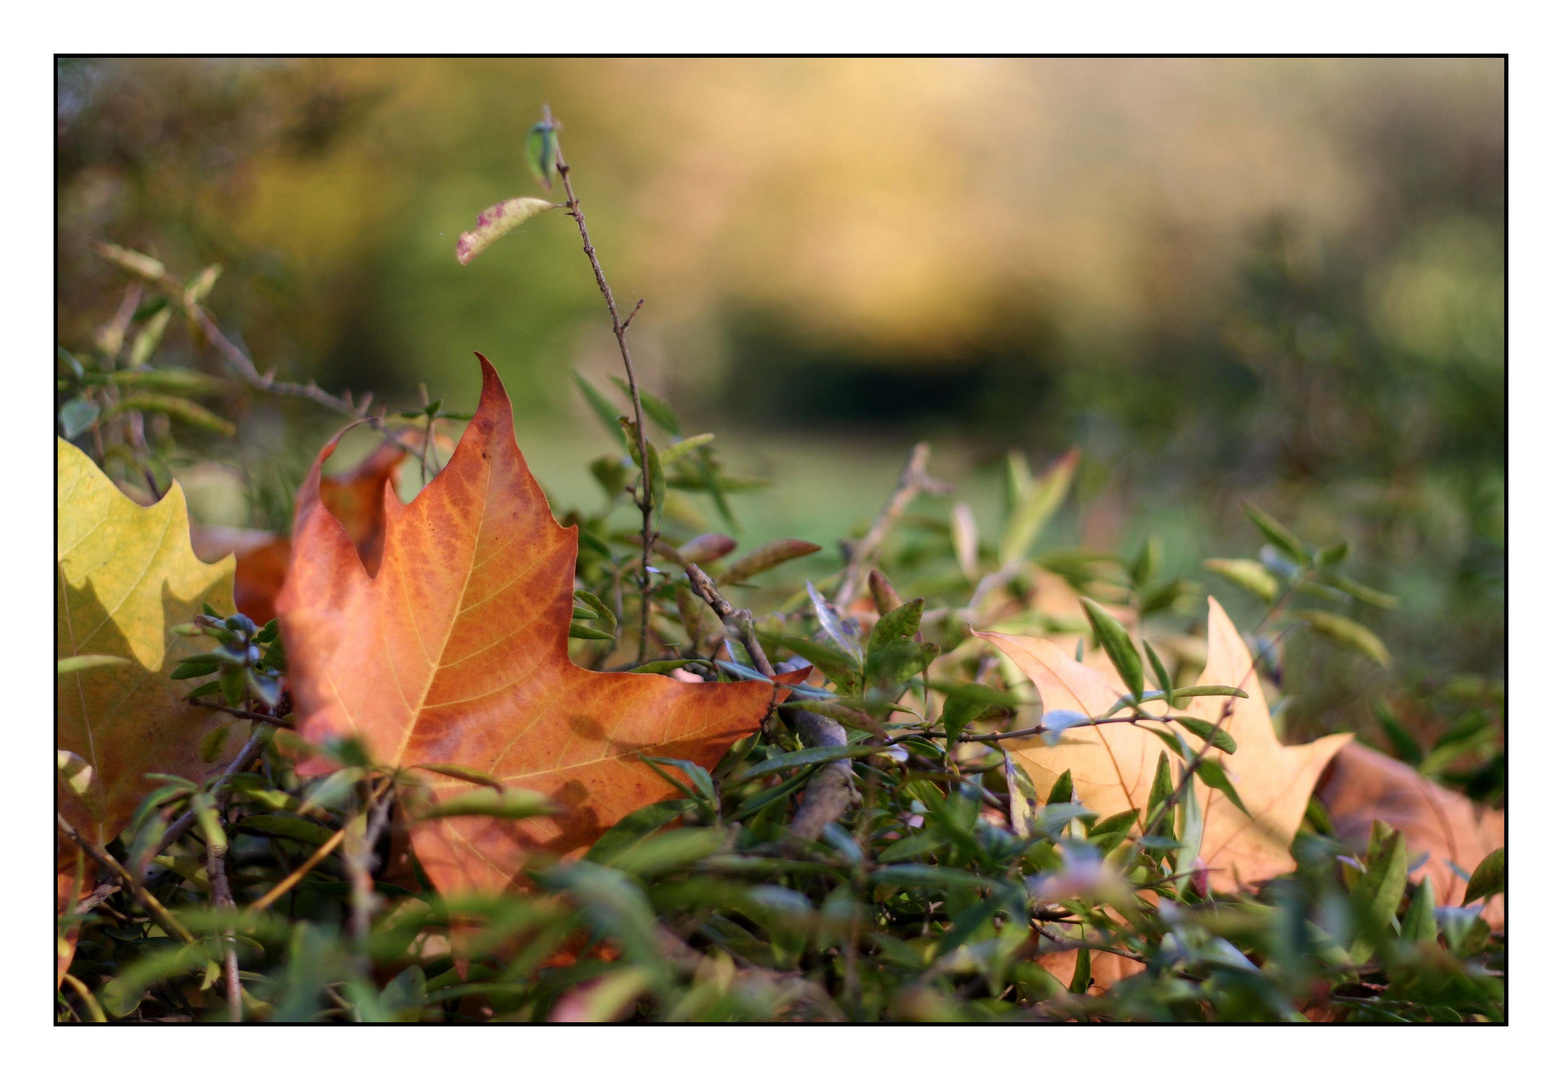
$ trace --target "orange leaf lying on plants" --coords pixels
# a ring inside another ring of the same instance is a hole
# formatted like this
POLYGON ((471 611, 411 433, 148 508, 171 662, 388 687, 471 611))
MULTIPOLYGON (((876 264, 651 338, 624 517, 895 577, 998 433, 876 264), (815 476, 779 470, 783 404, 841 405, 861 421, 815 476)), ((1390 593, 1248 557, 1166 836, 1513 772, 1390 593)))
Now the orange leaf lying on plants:
MULTIPOLYGON (((1194 789, 1203 813, 1204 827, 1200 855, 1208 867, 1212 888, 1231 890, 1285 873, 1296 867, 1288 851, 1320 772, 1351 736, 1334 734, 1296 748, 1281 745, 1276 737, 1250 653, 1220 604, 1209 600, 1209 657, 1199 684, 1236 686, 1248 697, 1195 697, 1179 705, 1178 712, 1218 724, 1237 741, 1234 755, 1211 749, 1205 754, 1220 761, 1252 817, 1239 810, 1227 796, 1196 779, 1194 789)), ((1157 720, 1137 724, 1118 723, 1073 727, 1052 747, 1028 739, 1010 748, 1040 791, 1048 790, 1065 770, 1071 771, 1074 788, 1085 806, 1104 818, 1132 809, 1139 810, 1142 826, 1157 763, 1166 746, 1149 728, 1173 729, 1157 720)), ((1048 639, 978 633, 996 644, 1035 684, 1046 709, 1070 709, 1099 718, 1127 691, 1116 679, 1077 662, 1048 639)), ((1159 714, 1165 707, 1152 701, 1146 710, 1159 714)), ((1201 740, 1182 732, 1196 748, 1201 740)))
MULTIPOLYGON (((770 707, 774 688, 762 682, 689 685, 660 675, 592 672, 572 663, 567 650, 577 545, 575 528, 560 528, 516 444, 510 403, 492 366, 480 356, 484 380, 480 405, 446 468, 407 506, 384 490, 384 555, 376 575, 368 573, 343 524, 322 504, 320 468, 335 446, 327 445, 300 491, 288 579, 278 602, 301 734, 315 743, 354 735, 376 762, 389 765, 452 764, 493 776, 506 785, 541 792, 563 808, 562 815, 516 820, 471 815, 413 822, 412 846, 431 881, 442 891, 501 888, 517 880, 532 853, 543 848, 560 855, 579 852, 626 813, 674 792, 637 755, 669 756, 713 766, 733 740, 755 731, 770 707)), ((436 803, 475 790, 468 781, 426 772, 436 803)), ((308 774, 330 771, 330 763, 316 758, 300 765, 308 774)))

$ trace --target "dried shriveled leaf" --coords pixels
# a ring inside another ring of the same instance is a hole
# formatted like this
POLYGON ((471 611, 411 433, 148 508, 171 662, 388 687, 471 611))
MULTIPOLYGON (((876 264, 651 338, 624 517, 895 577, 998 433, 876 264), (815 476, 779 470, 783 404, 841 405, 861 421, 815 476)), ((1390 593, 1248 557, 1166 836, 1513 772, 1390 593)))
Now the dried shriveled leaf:
MULTIPOLYGON (((128 822, 138 802, 159 783, 145 778, 149 771, 198 779, 213 768, 198 757, 201 739, 230 718, 184 702, 185 686, 168 678, 174 667, 196 649, 171 629, 201 613, 203 601, 223 613, 232 612, 233 559, 209 565, 200 561, 191 549, 184 492, 176 482, 158 503, 146 508, 133 503, 80 449, 57 439, 57 550, 56 661, 82 657, 117 657, 125 662, 68 665, 56 683, 56 734, 61 760, 77 767, 61 771, 56 786, 58 810, 80 833, 101 844, 113 840, 128 822)), ((60 845, 57 884, 68 890, 65 867, 75 867, 73 845, 60 845)))
POLYGON ((456 248, 456 257, 464 266, 496 240, 533 217, 555 205, 547 200, 528 197, 518 197, 494 205, 478 215, 476 228, 460 235, 456 248))
MULTIPOLYGON (((1342 749, 1318 785, 1317 796, 1331 814, 1341 840, 1364 851, 1374 821, 1381 821, 1405 835, 1412 866, 1423 861, 1409 876, 1414 883, 1430 876, 1438 905, 1460 905, 1467 887, 1453 866, 1469 875, 1489 853, 1505 845, 1505 812, 1480 806, 1421 775, 1411 767, 1370 748, 1355 744, 1342 749)), ((1482 915, 1495 931, 1505 926, 1505 897, 1492 897, 1482 915)))
MULTIPOLYGON (((290 572, 279 603, 302 735, 313 741, 356 735, 376 761, 388 764, 451 763, 488 773, 507 785, 539 791, 566 809, 559 817, 518 820, 460 817, 413 824, 412 844, 433 883, 443 891, 501 888, 513 882, 537 848, 564 855, 584 849, 624 814, 670 795, 674 789, 641 763, 638 754, 688 759, 712 768, 732 741, 757 729, 775 691, 768 683, 685 683, 658 675, 591 672, 572 664, 567 653, 577 532, 557 525, 515 442, 511 407, 496 373, 484 358, 482 401, 447 467, 405 507, 386 490, 384 556, 377 574, 370 576, 341 523, 320 503, 320 467, 335 446, 326 447, 300 492, 290 572)), ((453 778, 431 783, 436 801, 471 789, 453 778)), ((324 772, 330 764, 313 760, 300 766, 305 772, 324 772)))
MULTIPOLYGON (((1209 868, 1212 887, 1229 890, 1293 870, 1289 848, 1320 772, 1351 736, 1336 734, 1296 748, 1281 745, 1276 737, 1248 649, 1219 603, 1210 599, 1208 664, 1198 683, 1236 686, 1247 692, 1247 697, 1197 697, 1180 710, 1219 725, 1237 741, 1235 755, 1212 749, 1205 755, 1221 762, 1252 817, 1243 813, 1225 796, 1196 779, 1193 786, 1205 820, 1200 854, 1209 868)), ((1074 788, 1085 805, 1105 818, 1132 809, 1146 811, 1159 755, 1166 746, 1153 729, 1170 730, 1167 724, 1150 720, 1139 725, 1111 724, 1073 728, 1052 748, 1031 740, 1008 748, 1031 775, 1037 790, 1049 789, 1066 770, 1072 773, 1074 788)), ((1075 661, 1051 641, 983 632, 1035 682, 1045 709, 1074 709, 1099 717, 1123 695, 1124 687, 1112 677, 1075 661)), ((1159 716, 1163 703, 1149 702, 1145 710, 1159 716)))

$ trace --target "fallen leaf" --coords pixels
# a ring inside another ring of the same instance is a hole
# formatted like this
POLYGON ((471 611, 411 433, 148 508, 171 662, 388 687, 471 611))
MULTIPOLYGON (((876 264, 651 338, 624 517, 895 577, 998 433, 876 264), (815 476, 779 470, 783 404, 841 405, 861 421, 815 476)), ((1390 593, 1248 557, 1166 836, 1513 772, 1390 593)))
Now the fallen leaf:
MULTIPOLYGON (((1179 711, 1221 725, 1237 742, 1236 754, 1212 750, 1205 755, 1223 763, 1231 782, 1252 816, 1243 813, 1224 795, 1196 779, 1193 788, 1203 809, 1204 831, 1200 855, 1209 868, 1211 888, 1233 890, 1295 869, 1289 849, 1318 776, 1351 735, 1331 735, 1300 747, 1281 746, 1276 736, 1248 649, 1219 603, 1210 599, 1208 663, 1197 684, 1237 686, 1249 697, 1196 697, 1179 706, 1179 711)), ((1073 728, 1052 748, 1035 739, 1009 745, 1038 790, 1048 790, 1064 771, 1071 771, 1074 788, 1084 805, 1104 818, 1132 809, 1144 814, 1157 762, 1166 746, 1152 729, 1181 731, 1196 749, 1200 742, 1185 731, 1155 720, 1138 724, 1116 723, 1073 728)), ((1047 639, 978 632, 978 636, 994 642, 1035 683, 1045 709, 1076 709, 1092 717, 1102 717, 1126 691, 1116 678, 1077 662, 1047 639)), ((1145 711, 1163 714, 1164 703, 1150 702, 1145 711)))
MULTIPOLYGON (((200 761, 199 746, 204 735, 233 718, 184 702, 189 686, 169 679, 175 665, 196 649, 170 630, 200 614, 204 601, 223 613, 232 611, 233 559, 206 565, 191 551, 185 496, 176 482, 157 504, 144 508, 125 496, 85 453, 57 439, 57 660, 93 655, 121 658, 124 664, 94 663, 56 676, 56 739, 62 762, 73 766, 56 784, 58 810, 79 833, 102 845, 112 841, 128 822, 140 800, 158 784, 144 775, 156 771, 199 780, 216 766, 200 761)), ((75 867, 74 845, 63 842, 57 850, 57 885, 68 890, 66 866, 75 867)))
MULTIPOLYGON (((1409 875, 1413 883, 1431 876, 1438 905, 1460 905, 1466 885, 1453 866, 1469 875, 1487 854, 1505 845, 1505 812, 1481 806, 1419 774, 1413 767, 1357 743, 1342 750, 1318 783, 1317 796, 1330 813, 1342 842, 1365 851, 1373 821, 1381 821, 1405 835, 1412 865, 1424 855, 1423 863, 1409 875)), ((1494 931, 1505 927, 1505 897, 1492 897, 1482 914, 1494 931)))
MULTIPOLYGON (((267 531, 191 524, 192 543, 197 556, 209 562, 231 553, 237 560, 234 589, 234 606, 262 626, 276 616, 275 603, 284 583, 291 556, 291 540, 267 531)), ((377 570, 383 547, 384 522, 382 494, 387 481, 393 482, 407 455, 394 444, 383 443, 351 471, 339 477, 322 477, 320 484, 320 501, 342 522, 371 575, 377 570)))
MULTIPOLYGON (((517 881, 531 854, 542 848, 562 856, 583 850, 622 815, 674 792, 637 755, 685 758, 712 768, 729 744, 759 727, 775 692, 769 683, 687 684, 660 675, 592 672, 574 665, 567 652, 577 546, 576 529, 558 527, 515 442, 510 403, 492 366, 482 357, 482 400, 448 465, 406 506, 388 488, 383 492, 384 554, 377 574, 369 574, 343 524, 321 502, 320 469, 336 444, 327 445, 300 491, 288 579, 278 602, 301 734, 315 743, 350 735, 362 740, 372 760, 389 765, 453 763, 544 794, 565 809, 560 816, 511 821, 468 816, 413 823, 412 845, 430 879, 439 890, 498 889, 517 881)), ((436 802, 472 790, 464 781, 436 775, 429 782, 436 802)), ((331 770, 330 762, 314 758, 299 765, 309 775, 331 770)))

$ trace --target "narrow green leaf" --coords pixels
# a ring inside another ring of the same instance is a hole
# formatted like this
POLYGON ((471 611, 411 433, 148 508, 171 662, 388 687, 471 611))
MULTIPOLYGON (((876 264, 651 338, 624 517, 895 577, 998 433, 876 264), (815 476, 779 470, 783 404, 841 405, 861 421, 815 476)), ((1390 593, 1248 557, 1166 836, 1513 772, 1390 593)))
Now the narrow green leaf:
POLYGON ((653 527, 659 529, 667 498, 665 475, 659 455, 654 445, 648 442, 645 447, 649 462, 650 496, 653 508, 653 527))
POLYGON ((662 459, 664 466, 671 466, 685 456, 712 442, 716 435, 709 433, 705 433, 687 437, 674 442, 662 452, 662 459))
POLYGON ((1055 781, 1046 799, 1047 805, 1071 802, 1073 797, 1073 787, 1071 769, 1066 769, 1062 775, 1055 781))
MULTIPOLYGON (((665 432, 674 436, 681 436, 681 426, 671 408, 660 398, 641 387, 639 393, 643 413, 665 432)), ((610 380, 615 383, 632 405, 633 395, 627 382, 618 376, 609 376, 610 380)), ((706 436, 706 442, 715 436, 706 436)))
POLYGON ((1173 688, 1172 680, 1157 653, 1150 644, 1148 640, 1143 640, 1143 645, 1158 685, 1163 694, 1170 695, 1173 688))
POLYGON ((1372 955, 1371 937, 1386 930, 1401 901, 1407 879, 1408 855, 1403 834, 1395 832, 1390 840, 1369 861, 1367 870, 1351 891, 1352 906, 1371 924, 1356 935, 1350 951, 1352 958, 1359 964, 1372 955))
POLYGON ((593 412, 610 434, 621 440, 626 437, 620 427, 620 411, 599 391, 577 371, 572 373, 577 386, 593 412))
POLYGON ((1167 718, 1182 726, 1215 748, 1228 753, 1236 753, 1237 743, 1229 731, 1213 722, 1193 717, 1180 715, 1167 718))
POLYGON ((1278 521, 1253 504, 1243 502, 1243 508, 1249 518, 1263 535, 1300 566, 1311 566, 1312 558, 1305 544, 1278 521))
POLYGON ((561 808, 545 795, 531 790, 510 788, 497 791, 486 787, 449 798, 425 812, 422 819, 427 820, 459 816, 483 816, 510 819, 519 819, 561 813, 561 808))
POLYGON ((999 564, 1005 566, 1027 555, 1034 541, 1062 503, 1071 484, 1079 462, 1078 450, 1071 450, 1060 458, 1040 477, 1028 482, 1010 517, 999 546, 999 564))
MULTIPOLYGON (((92 654, 82 654, 76 656, 57 659, 57 676, 69 675, 102 668, 128 665, 131 661, 126 657, 92 654)), ((176 668, 172 677, 179 678, 176 668)))
POLYGON ((494 776, 484 771, 453 763, 422 763, 411 767, 499 790, 504 790, 504 784, 494 776))
POLYGON ((1082 995, 1087 992, 1092 981, 1090 949, 1082 947, 1076 950, 1076 965, 1069 986, 1070 993, 1082 995))
POLYGON ((1431 875, 1424 877, 1416 889, 1400 928, 1401 940, 1417 943, 1435 941, 1437 936, 1434 896, 1431 875))
POLYGON ((1262 600, 1266 603, 1272 603, 1279 594, 1279 581, 1260 563, 1250 559, 1205 559, 1203 565, 1206 569, 1262 600))
POLYGON ((807 767, 840 760, 866 757, 883 751, 883 746, 855 744, 846 746, 825 746, 811 747, 778 755, 751 767, 734 780, 736 784, 789 769, 807 767))
POLYGON ((193 401, 169 395, 136 392, 124 395, 117 404, 108 411, 107 415, 117 415, 131 411, 144 411, 157 412, 179 421, 225 437, 232 437, 237 431, 232 423, 193 401))
POLYGON ((1220 761, 1209 758, 1201 758, 1196 767, 1196 776, 1208 786, 1223 793, 1238 809, 1251 818, 1252 814, 1246 807, 1230 780, 1224 766, 1220 761))
POLYGON ((1298 613, 1298 618, 1325 637, 1344 647, 1364 656, 1386 669, 1390 663, 1390 656, 1381 639, 1369 629, 1344 616, 1328 612, 1310 610, 1298 613))
POLYGON ((1506 891, 1506 870, 1505 847, 1490 852, 1477 866, 1471 874, 1462 903, 1467 905, 1477 900, 1506 891))
POLYGON ((1126 630, 1120 622, 1094 601, 1082 596, 1081 602, 1097 639, 1122 678, 1126 688, 1136 699, 1142 697, 1144 688, 1142 663, 1126 630))
POLYGON ((551 192, 553 187, 553 175, 557 161, 557 136, 554 124, 548 119, 537 123, 529 130, 525 146, 525 156, 534 175, 544 189, 551 192))

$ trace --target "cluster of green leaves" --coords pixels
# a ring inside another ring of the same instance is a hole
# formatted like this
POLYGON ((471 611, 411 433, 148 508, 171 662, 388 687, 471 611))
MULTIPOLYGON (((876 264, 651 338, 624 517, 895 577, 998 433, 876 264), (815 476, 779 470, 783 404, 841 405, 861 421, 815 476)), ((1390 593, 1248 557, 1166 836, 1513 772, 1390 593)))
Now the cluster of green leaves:
MULTIPOLYGON (((752 580, 820 550, 804 540, 772 540, 728 561, 737 542, 709 528, 696 496, 736 533, 732 495, 758 483, 726 473, 708 434, 687 435, 668 403, 641 390, 642 411, 661 435, 642 434, 606 392, 578 379, 614 450, 589 465, 606 498, 600 508, 561 515, 580 530, 573 655, 590 668, 626 667, 641 628, 635 587, 644 541, 625 514, 637 488, 648 492, 658 538, 648 620, 656 658, 639 670, 698 672, 717 679, 764 679, 747 635, 716 618, 679 570, 695 564, 754 613, 753 639, 781 671, 811 665, 820 685, 798 685, 774 718, 710 769, 671 757, 645 759, 679 794, 620 819, 580 860, 536 863, 529 891, 477 898, 437 895, 401 839, 408 817, 428 812, 411 775, 376 765, 352 742, 320 749, 343 767, 319 780, 298 776, 285 733, 259 721, 241 759, 204 785, 168 776, 109 849, 145 893, 101 888, 72 916, 81 936, 58 1014, 66 1018, 217 1018, 226 1014, 217 990, 227 949, 236 951, 247 1017, 276 1020, 807 1019, 1502 1019, 1506 946, 1471 905, 1502 888, 1501 862, 1474 869, 1463 907, 1438 907, 1426 882, 1412 887, 1405 838, 1379 828, 1364 855, 1350 852, 1317 806, 1292 849, 1300 868, 1253 895, 1211 894, 1196 865, 1198 817, 1188 811, 1192 775, 1241 801, 1208 749, 1233 750, 1228 732, 1189 717, 1169 740, 1145 807, 1103 818, 1078 800, 1069 774, 1039 793, 997 738, 1033 708, 995 677, 991 653, 972 645, 970 627, 1076 635, 1103 648, 1129 693, 1103 717, 1050 711, 1035 718, 1043 739, 1082 723, 1134 722, 1143 703, 1232 690, 1188 685, 1194 658, 1148 637, 1183 630, 1198 586, 1165 572, 1153 537, 1130 555, 1049 549, 1047 526, 1068 497, 1076 463, 1070 454, 1036 477, 1019 454, 1009 459, 1005 521, 996 538, 979 537, 970 511, 907 516, 876 557, 873 630, 829 601, 842 573, 761 588, 752 580), (790 827, 799 804, 820 772, 845 766, 856 799, 812 841, 790 827), (1084 595, 1083 615, 1033 609, 1029 594, 1054 574, 1084 595), (842 725, 844 741, 823 746, 804 738, 806 713, 842 725), (219 903, 211 855, 224 851, 233 904, 219 903), (1128 607, 1138 639, 1101 604, 1128 607), (1106 962, 1129 964, 1111 982, 1098 974, 1106 962), (139 896, 153 896, 168 918, 146 911, 139 896)), ((104 339, 93 367, 60 351, 60 428, 159 488, 167 482, 135 416, 193 417, 131 395, 155 387, 194 407, 201 376, 147 366, 170 312, 197 304, 216 275, 199 275, 161 307, 128 305, 119 340, 104 339)), ((1280 617, 1383 665, 1388 652, 1361 618, 1394 600, 1343 575, 1344 544, 1311 547, 1262 511, 1248 510, 1265 543, 1255 560, 1209 560, 1207 570, 1267 605, 1256 642, 1269 677, 1281 684, 1280 617)), ((173 673, 228 709, 268 708, 286 726, 285 665, 275 627, 209 612, 189 628, 215 644, 173 673)), ((1429 751, 1387 710, 1382 730, 1404 759, 1489 797, 1502 785, 1490 723, 1455 719, 1429 751)), ((441 811, 512 818, 549 813, 546 799, 484 790, 441 811)), ((557 154, 552 127, 538 127, 528 150, 546 176, 557 154)), ((405 415, 433 427, 446 413, 437 400, 405 415)), ((170 281, 162 266, 127 266, 146 281, 170 281)))
MULTIPOLYGON (((350 744, 331 748, 345 768, 321 780, 300 779, 288 754, 266 739, 257 764, 204 785, 172 780, 151 794, 112 851, 195 938, 183 943, 121 892, 103 898, 84 915, 73 974, 92 996, 61 992, 60 1014, 128 1019, 223 1016, 217 985, 225 947, 237 949, 248 1015, 272 1020, 809 1019, 1502 1019, 1504 947, 1472 907, 1436 908, 1428 885, 1409 887, 1404 838, 1380 830, 1363 858, 1333 840, 1326 814, 1314 813, 1294 849, 1300 869, 1253 896, 1209 895, 1189 858, 1190 817, 1173 804, 1186 789, 1163 755, 1141 835, 1130 812, 1102 819, 1079 803, 1068 777, 1038 794, 994 735, 1025 705, 979 676, 980 658, 951 656, 968 637, 919 598, 903 603, 882 574, 873 589, 883 613, 867 636, 810 581, 758 619, 759 639, 779 666, 813 665, 824 685, 798 687, 776 723, 739 744, 712 770, 674 759, 647 759, 680 793, 621 819, 579 860, 537 865, 530 893, 456 899, 435 894, 394 836, 418 800, 404 797, 377 860, 398 869, 373 881, 380 911, 364 933, 353 932, 354 850, 378 792, 413 780, 376 767, 350 744), (799 798, 820 769, 847 762, 859 802, 810 842, 789 828, 799 798), (842 746, 807 745, 792 722, 801 709, 839 721, 850 733, 842 746), (224 847, 236 908, 212 904, 207 851, 224 847), (1118 957, 1144 966, 1101 991, 1091 967, 1118 957), (193 812, 199 824, 167 844, 169 824, 193 812)), ((606 514, 573 517, 583 527, 574 631, 587 660, 607 661, 624 635, 620 583, 637 567, 639 536, 606 528, 606 514)), ((272 627, 206 615, 188 630, 212 636, 216 646, 178 671, 231 704, 271 704, 285 666, 272 627)), ((755 659, 669 576, 654 589, 654 628, 667 653, 652 669, 716 670, 721 678, 759 678, 755 659)), ((1231 690, 1187 686, 1101 606, 1087 600, 1082 629, 1105 649, 1131 694, 1104 720, 1151 700, 1231 690)), ((1027 554, 1064 495, 1026 477, 1000 550, 979 551, 978 573, 1043 565, 1027 554)), ((661 454, 663 474, 720 502, 721 476, 706 439, 681 439, 673 413, 658 401, 646 410, 675 440, 661 454)), ((710 567, 727 589, 806 551, 783 540, 721 567, 725 538, 683 537, 673 518, 665 542, 710 567)), ((1256 566, 1299 593, 1340 555, 1316 553, 1255 512, 1271 548, 1256 566)), ((612 506, 623 497, 638 440, 602 408, 604 423, 624 452, 592 463, 612 506)), ((931 586, 952 578, 911 543, 884 553, 890 573, 931 586)), ((1186 770, 1224 734, 1191 721, 1171 749, 1186 770)), ((1133 596, 1154 592, 1155 556, 1150 548, 1116 565, 1133 596)), ((522 806, 462 805, 457 812, 513 816, 548 812, 543 799, 522 806)))

